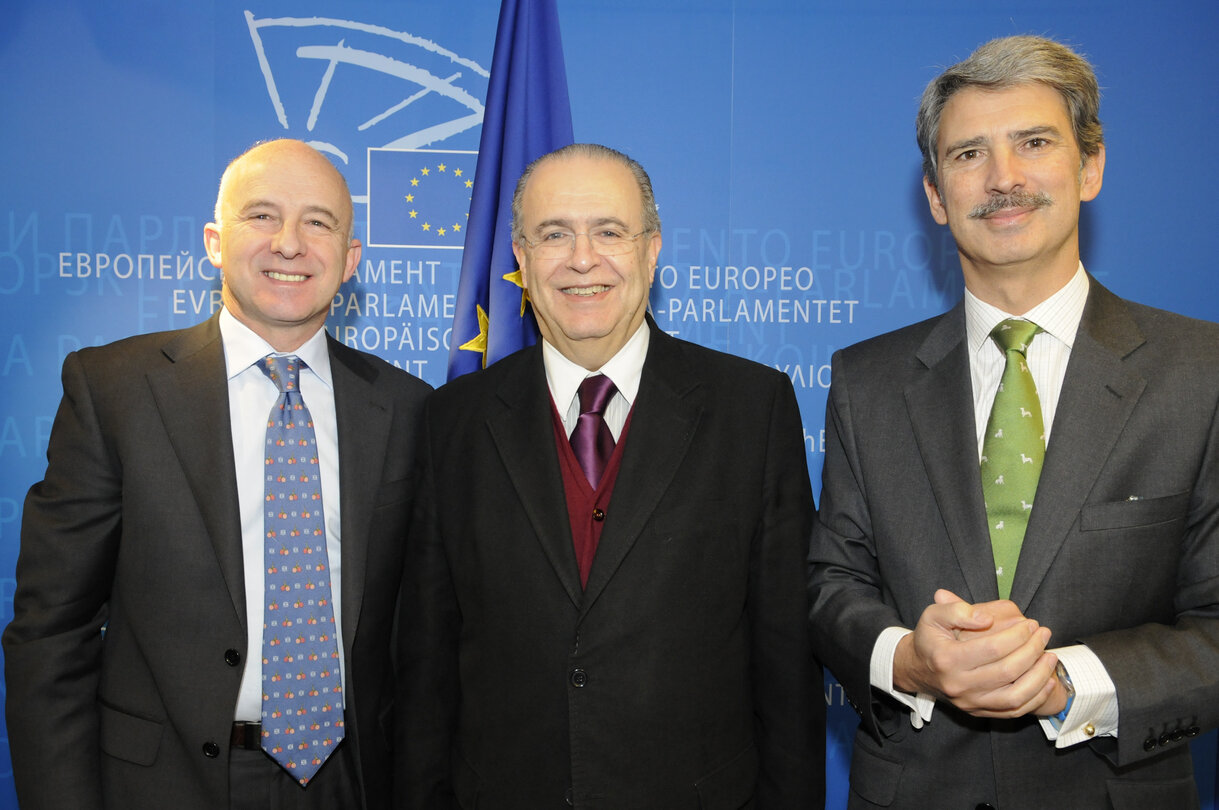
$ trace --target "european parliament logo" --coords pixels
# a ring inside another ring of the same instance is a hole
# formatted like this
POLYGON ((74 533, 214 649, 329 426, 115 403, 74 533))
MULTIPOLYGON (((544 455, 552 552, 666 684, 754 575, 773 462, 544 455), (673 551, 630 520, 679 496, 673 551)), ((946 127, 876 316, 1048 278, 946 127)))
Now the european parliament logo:
POLYGON ((461 249, 464 243, 478 152, 468 151, 370 149, 368 153, 368 245, 379 247, 438 248, 461 249))
MULTIPOLYGON (((489 71, 477 62, 430 39, 387 26, 328 17, 261 17, 245 10, 245 20, 271 108, 285 136, 299 138, 335 158, 342 165, 357 167, 360 156, 370 149, 412 150, 436 145, 458 136, 460 146, 474 138, 482 123, 489 71)), ((353 201, 364 202, 360 189, 353 184, 353 201)))

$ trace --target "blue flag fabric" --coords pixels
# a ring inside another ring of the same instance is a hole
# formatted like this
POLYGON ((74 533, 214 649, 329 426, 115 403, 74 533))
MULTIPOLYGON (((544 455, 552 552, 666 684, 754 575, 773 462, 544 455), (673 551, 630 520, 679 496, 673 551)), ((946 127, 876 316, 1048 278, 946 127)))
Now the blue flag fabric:
POLYGON ((448 369, 448 380, 483 367, 537 340, 537 330, 532 315, 526 316, 525 300, 511 246, 511 201, 518 177, 531 161, 548 152, 573 142, 570 107, 555 0, 503 0, 499 17, 459 283, 448 369))

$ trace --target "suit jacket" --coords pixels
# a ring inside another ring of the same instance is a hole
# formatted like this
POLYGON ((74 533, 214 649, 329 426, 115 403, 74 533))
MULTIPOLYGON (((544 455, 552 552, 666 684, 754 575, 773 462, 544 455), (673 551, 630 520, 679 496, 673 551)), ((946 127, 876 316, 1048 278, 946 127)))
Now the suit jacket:
POLYGON ((820 516, 814 531, 810 588, 815 648, 862 715, 851 771, 851 807, 966 808, 985 801, 1001 808, 1196 807, 1187 741, 1219 720, 1219 326, 1124 302, 1094 280, 1067 368, 1039 485, 1010 596, 1023 613, 1053 630, 1052 647, 1084 643, 1099 657, 1115 684, 1120 713, 1118 735, 1056 751, 1033 717, 1005 721, 976 719, 941 701, 925 728, 912 729, 908 710, 869 686, 869 659, 878 634, 887 626, 913 627, 937 588, 948 588, 970 602, 998 599, 980 480, 963 305, 938 318, 848 348, 835 356, 826 432, 826 455, 820 516))
POLYGON ((824 707, 806 628, 797 618, 808 606, 800 587, 813 509, 798 412, 790 381, 774 370, 670 338, 651 325, 651 339, 621 464, 586 590, 581 591, 552 425, 552 407, 539 344, 440 388, 427 404, 419 512, 420 529, 412 528, 403 603, 404 724, 399 753, 405 808, 657 808, 821 808, 823 799, 824 707))
MULTIPOLYGON (((228 743, 238 689, 247 650, 242 551, 224 356, 216 317, 189 330, 141 336, 70 354, 63 365, 64 396, 50 438, 46 478, 32 488, 25 503, 13 620, 4 633, 9 738, 18 793, 23 808, 215 808, 228 806, 228 743)), ((353 745, 368 807, 389 804, 393 684, 391 640, 411 497, 416 425, 427 385, 379 360, 329 340, 339 441, 342 524, 342 632, 346 670, 346 745, 353 745)))

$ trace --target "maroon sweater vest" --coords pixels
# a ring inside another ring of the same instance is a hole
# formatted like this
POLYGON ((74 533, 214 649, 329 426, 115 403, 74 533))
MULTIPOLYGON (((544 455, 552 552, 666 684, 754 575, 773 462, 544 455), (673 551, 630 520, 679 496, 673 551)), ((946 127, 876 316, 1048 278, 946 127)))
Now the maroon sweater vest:
POLYGON ((571 445, 558 412, 552 404, 552 420, 575 554, 582 587, 586 587, 590 570, 601 535, 620 465, 624 446, 631 420, 628 416, 599 484, 595 489, 590 486, 571 445))

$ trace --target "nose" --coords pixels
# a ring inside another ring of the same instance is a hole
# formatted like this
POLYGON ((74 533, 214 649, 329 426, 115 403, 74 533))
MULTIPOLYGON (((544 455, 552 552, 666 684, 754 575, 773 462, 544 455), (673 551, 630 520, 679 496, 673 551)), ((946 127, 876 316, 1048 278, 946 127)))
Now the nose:
POLYGON ((298 231, 299 225, 293 222, 285 221, 273 237, 271 250, 287 259, 293 258, 303 253, 303 242, 298 231))
POLYGON ((1020 158, 1012 148, 1002 147, 992 150, 989 166, 989 174, 987 179, 989 191, 1006 194, 1024 185, 1023 166, 1020 158))
POLYGON ((600 255, 594 248, 591 238, 588 233, 576 233, 573 239, 572 251, 568 263, 576 270, 585 272, 599 263, 600 255), (583 243, 580 237, 584 237, 583 243))

